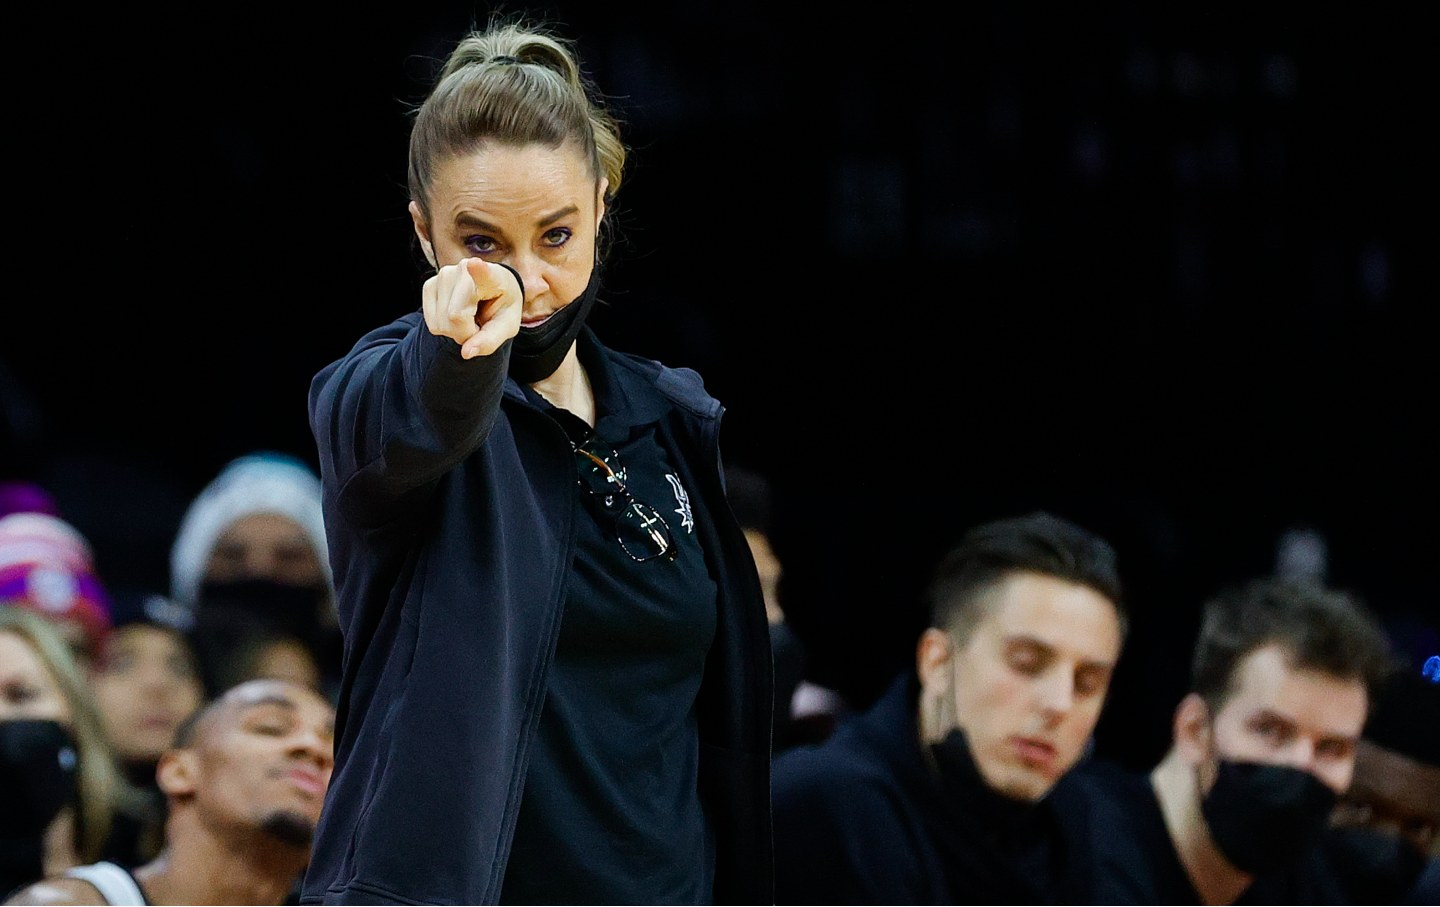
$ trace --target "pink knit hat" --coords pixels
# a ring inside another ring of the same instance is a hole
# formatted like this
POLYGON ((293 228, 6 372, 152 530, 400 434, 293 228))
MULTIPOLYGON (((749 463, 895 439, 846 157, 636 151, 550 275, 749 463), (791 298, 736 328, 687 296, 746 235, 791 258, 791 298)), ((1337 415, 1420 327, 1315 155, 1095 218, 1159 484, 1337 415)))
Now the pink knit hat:
POLYGON ((112 626, 110 598, 94 569, 91 545, 73 526, 54 515, 36 512, 17 512, 0 517, 0 604, 23 607, 63 624, 68 622, 78 626, 88 647, 94 651, 105 638, 112 626))

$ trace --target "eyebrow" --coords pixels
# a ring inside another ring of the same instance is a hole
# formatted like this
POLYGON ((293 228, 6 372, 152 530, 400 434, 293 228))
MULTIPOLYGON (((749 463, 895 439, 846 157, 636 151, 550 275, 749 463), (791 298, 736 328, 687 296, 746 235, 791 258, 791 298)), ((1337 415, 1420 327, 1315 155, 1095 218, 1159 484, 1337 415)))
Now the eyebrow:
POLYGON ((292 700, 287 697, 277 694, 268 694, 261 697, 242 704, 242 708, 249 709, 269 705, 274 705, 293 711, 298 709, 298 705, 292 700))
MULTIPOLYGON (((1043 650, 1048 657, 1053 657, 1057 651, 1057 647, 1032 635, 1024 634, 1016 634, 1003 637, 1003 641, 1007 646, 1014 645, 1027 645, 1043 650)), ((1086 659, 1078 662, 1078 667, 1082 669, 1100 669, 1109 671, 1114 669, 1115 661, 1094 660, 1086 659)))
MULTIPOLYGON (((251 709, 269 705, 279 706, 293 712, 298 711, 299 707, 295 701, 283 695, 271 693, 254 700, 243 704, 242 709, 251 709)), ((335 724, 333 718, 324 725, 333 736, 335 724)))
MULTIPOLYGON (((455 222, 457 226, 465 226, 497 233, 503 232, 499 227, 473 214, 467 212, 463 212, 456 217, 455 222)), ((578 206, 572 204, 556 211, 538 221, 536 226, 542 228, 552 225, 558 221, 579 211, 578 206)))

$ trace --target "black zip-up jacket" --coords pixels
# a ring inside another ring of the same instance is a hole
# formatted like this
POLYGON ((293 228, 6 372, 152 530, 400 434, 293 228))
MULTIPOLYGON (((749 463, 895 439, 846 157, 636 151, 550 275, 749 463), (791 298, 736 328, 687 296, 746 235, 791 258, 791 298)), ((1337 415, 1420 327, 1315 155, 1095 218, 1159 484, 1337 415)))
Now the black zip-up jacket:
MULTIPOLYGON (((574 453, 560 425, 526 401, 520 387, 506 377, 510 344, 491 356, 464 361, 454 340, 430 334, 417 311, 370 332, 313 378, 309 398, 310 422, 318 447, 329 546, 345 647, 337 706, 336 763, 301 894, 301 903, 494 903, 498 900, 556 640, 573 552, 577 503, 574 453)), ((587 328, 579 343, 593 343, 621 384, 644 382, 673 403, 658 427, 691 496, 694 519, 718 586, 718 626, 698 696, 700 798, 716 835, 715 902, 773 903, 769 797, 771 662, 761 588, 745 538, 724 496, 718 437, 724 407, 706 392, 697 373, 606 349, 587 328)))

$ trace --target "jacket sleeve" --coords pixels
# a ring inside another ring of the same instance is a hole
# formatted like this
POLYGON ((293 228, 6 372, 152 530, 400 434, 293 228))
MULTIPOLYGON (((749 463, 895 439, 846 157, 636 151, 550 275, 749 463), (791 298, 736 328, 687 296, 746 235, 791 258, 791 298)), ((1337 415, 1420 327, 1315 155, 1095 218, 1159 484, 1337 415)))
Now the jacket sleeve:
POLYGON ((328 493, 348 521, 362 530, 382 526, 421 506, 440 477, 480 446, 497 419, 512 344, 508 342, 493 354, 464 361, 455 340, 429 333, 418 311, 365 335, 346 354, 317 373, 310 385, 308 403, 309 423, 317 444, 320 470, 328 493))

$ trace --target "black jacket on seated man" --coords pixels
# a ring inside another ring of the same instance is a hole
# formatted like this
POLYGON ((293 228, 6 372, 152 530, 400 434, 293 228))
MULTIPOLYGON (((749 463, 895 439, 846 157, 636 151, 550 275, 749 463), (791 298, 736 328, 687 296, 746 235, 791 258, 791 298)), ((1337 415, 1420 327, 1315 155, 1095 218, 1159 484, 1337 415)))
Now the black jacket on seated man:
MULTIPOLYGON (((1110 905, 1137 905, 1154 904, 1199 905, 1203 902, 1177 854, 1149 775, 1100 762, 1079 766, 1067 779, 1072 802, 1084 798, 1091 802, 1086 813, 1092 829, 1095 885, 1090 903, 1110 905)), ((1317 848, 1276 869, 1261 872, 1233 904, 1239 905, 1290 904, 1350 904, 1333 871, 1317 848)))
POLYGON ((1091 902, 1086 801, 1074 800, 1064 780, 1036 804, 1007 798, 986 786, 970 758, 961 732, 955 730, 939 745, 922 748, 915 718, 920 685, 908 671, 868 710, 843 723, 825 743, 794 748, 776 756, 773 768, 773 807, 777 904, 1030 904, 1091 902))

